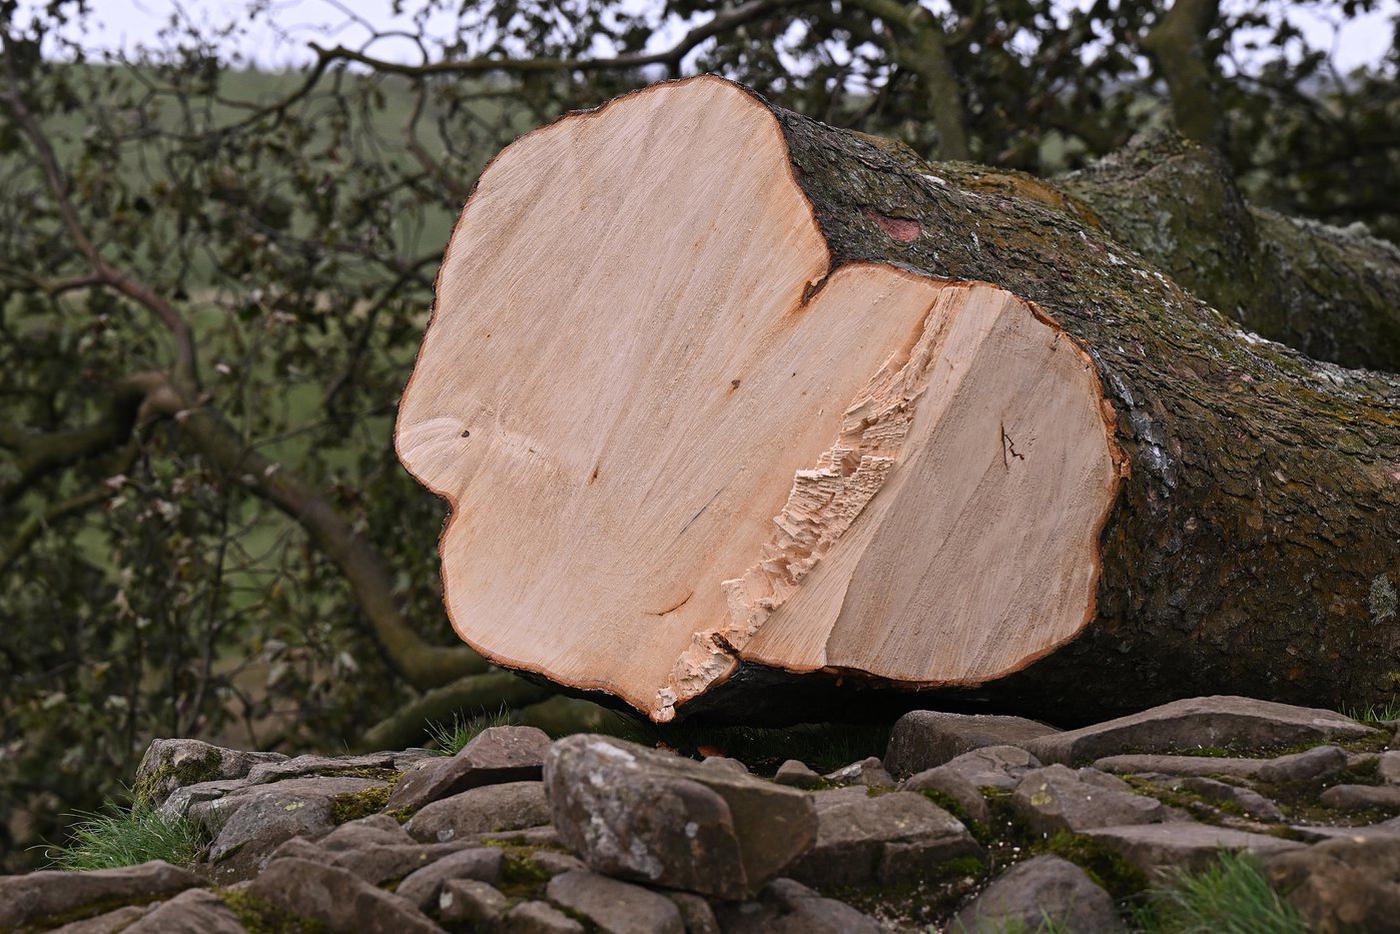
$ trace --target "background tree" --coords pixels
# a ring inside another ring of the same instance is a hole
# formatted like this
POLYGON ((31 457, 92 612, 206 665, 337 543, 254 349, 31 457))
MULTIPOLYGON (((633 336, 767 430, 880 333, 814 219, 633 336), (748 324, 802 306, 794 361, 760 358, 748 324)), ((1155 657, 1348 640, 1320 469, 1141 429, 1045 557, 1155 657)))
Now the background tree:
MULTIPOLYGON (((395 406, 430 308, 432 280, 451 222, 485 160, 525 129, 659 78, 713 70, 749 84, 787 107, 845 127, 899 139, 927 158, 971 160, 1046 176, 1082 167, 1173 117, 1186 134, 1216 148, 1241 189, 1257 203, 1400 239, 1398 47, 1373 67, 1341 75, 1327 50, 1304 45, 1284 3, 1097 2, 1082 6, 1042 0, 755 0, 729 5, 662 0, 640 12, 613 0, 406 3, 409 30, 382 30, 346 11, 344 44, 308 44, 302 69, 270 74, 231 53, 239 36, 277 21, 263 5, 219 30, 175 20, 152 49, 106 51, 81 3, 29 7, 0 2, 0 568, 7 584, 0 592, 0 849, 11 869, 32 859, 23 849, 57 832, 65 813, 108 797, 153 735, 191 735, 282 750, 416 742, 428 720, 507 705, 542 723, 595 715, 486 664, 452 637, 441 609, 434 543, 423 534, 445 511, 401 470, 387 441, 395 406)), ((1313 4, 1342 17, 1375 10, 1379 0, 1313 4)))

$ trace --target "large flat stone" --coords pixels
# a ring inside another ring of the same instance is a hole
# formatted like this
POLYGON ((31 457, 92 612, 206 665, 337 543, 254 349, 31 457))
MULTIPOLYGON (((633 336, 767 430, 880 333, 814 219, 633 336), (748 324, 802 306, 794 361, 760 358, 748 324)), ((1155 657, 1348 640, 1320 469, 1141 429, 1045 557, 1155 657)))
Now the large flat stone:
POLYGON ((1248 852, 1262 857, 1303 848, 1304 844, 1274 836, 1247 832, 1191 822, 1173 822, 1086 830, 1085 835, 1097 841, 1146 872, 1172 867, 1198 870, 1209 866, 1222 849, 1234 852, 1248 852))
POLYGON ((541 780, 543 762, 552 741, 541 729, 523 726, 503 726, 485 729, 469 742, 455 756, 422 761, 403 776, 388 804, 388 808, 415 810, 428 803, 483 785, 541 780))
POLYGON ((248 885, 247 892, 279 909, 323 924, 333 931, 351 931, 357 934, 440 934, 441 929, 405 899, 375 887, 348 871, 302 859, 285 858, 272 861, 261 874, 248 885))
POLYGON ((586 918, 603 934, 684 934, 685 930, 678 907, 669 898, 645 888, 585 870, 564 873, 551 879, 547 887, 547 898, 556 905, 586 918))
POLYGON ((1143 712, 1075 730, 1044 736, 1020 743, 1044 762, 1081 763, 1119 754, 1184 752, 1204 748, 1251 749, 1336 741, 1364 737, 1375 730, 1339 713, 1235 696, 1208 696, 1175 701, 1143 712))
POLYGON ((348 756, 327 756, 310 754, 256 766, 249 771, 247 779, 250 784, 264 784, 309 776, 329 776, 341 774, 380 771, 403 771, 427 760, 437 760, 437 756, 426 749, 410 749, 402 751, 387 751, 348 756))
POLYGON ((939 867, 953 859, 982 856, 982 850, 961 822, 919 793, 900 791, 872 796, 861 786, 816 793, 812 796, 817 808, 818 828, 815 846, 789 869, 793 880, 820 887, 896 884, 937 873, 939 867))
POLYGON ((1173 818, 1170 809, 1157 799, 1135 793, 1121 780, 1090 769, 1075 770, 1058 764, 1026 772, 1011 798, 1011 806, 1032 831, 1049 836, 1059 831, 1077 832, 1093 828, 1162 822, 1173 818))
POLYGON ((404 827, 415 840, 426 842, 447 842, 494 832, 523 830, 547 823, 550 818, 550 810, 542 782, 515 782, 502 784, 481 786, 432 803, 421 809, 404 827))
POLYGON ((0 930, 24 925, 45 926, 59 920, 75 920, 86 914, 95 914, 127 904, 145 902, 173 896, 188 889, 203 886, 204 881, 191 872, 162 861, 151 861, 140 865, 86 872, 40 871, 28 874, 0 877, 0 930))
POLYGON ((896 777, 905 777, 946 763, 965 752, 984 747, 1006 745, 1020 746, 1033 739, 1055 734, 1055 728, 1021 717, 993 715, 971 715, 921 710, 906 713, 895 724, 884 760, 885 767, 896 777))
POLYGON ((1059 857, 1046 855, 1031 858, 1014 866, 992 881, 985 890, 955 916, 948 929, 961 934, 1002 934, 1007 931, 1037 931, 1053 925, 1053 930, 1086 934, 1110 934, 1124 929, 1111 896, 1089 878, 1083 869, 1059 857))
POLYGON ((1338 838, 1301 850, 1284 853, 1270 859, 1267 867, 1270 880, 1299 910, 1312 929, 1321 932, 1361 931, 1370 932, 1400 932, 1400 836, 1377 835, 1360 839, 1338 838))
POLYGON ((1257 776, 1259 768, 1267 763, 1268 759, 1157 754, 1124 754, 1098 758, 1093 761, 1093 767, 1102 771, 1118 774, 1156 774, 1174 776, 1219 777, 1250 780, 1257 776))
POLYGON ((713 768, 664 752, 604 736, 576 735, 556 742, 544 766, 554 824, 564 842, 598 872, 726 898, 743 898, 805 853, 817 836, 817 816, 811 797, 806 793, 728 769, 713 768))

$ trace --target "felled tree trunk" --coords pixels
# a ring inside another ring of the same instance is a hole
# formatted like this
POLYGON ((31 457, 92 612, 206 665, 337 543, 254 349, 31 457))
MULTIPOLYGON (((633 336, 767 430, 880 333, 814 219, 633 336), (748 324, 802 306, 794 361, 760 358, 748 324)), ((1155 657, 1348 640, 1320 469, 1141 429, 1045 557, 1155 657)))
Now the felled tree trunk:
POLYGON ((1222 691, 1319 704, 1387 697, 1400 687, 1400 629, 1394 589, 1400 573, 1400 380, 1323 364, 1246 333, 1095 228, 1041 200, 962 188, 902 147, 790 114, 717 77, 657 85, 531 133, 507 149, 486 169, 456 228, 439 276, 436 309, 400 409, 395 441, 406 468, 453 506, 441 543, 447 609, 460 636, 498 664, 626 702, 659 722, 694 713, 729 719, 797 719, 910 688, 1070 720, 1147 706, 1173 697, 1222 691))

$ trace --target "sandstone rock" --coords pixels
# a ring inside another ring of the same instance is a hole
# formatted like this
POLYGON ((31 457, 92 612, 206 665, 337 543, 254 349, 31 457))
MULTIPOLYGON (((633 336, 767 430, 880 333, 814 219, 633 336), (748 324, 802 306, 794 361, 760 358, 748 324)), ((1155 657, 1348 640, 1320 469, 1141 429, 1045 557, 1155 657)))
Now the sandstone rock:
POLYGON ((1185 752, 1208 747, 1251 749, 1358 738, 1374 732, 1371 728, 1333 711, 1295 706, 1235 696, 1207 696, 1176 701, 1138 713, 1080 729, 1044 736, 1021 744, 1044 762, 1077 763, 1125 753, 1185 752))
POLYGON ((671 887, 729 898, 743 897, 804 853, 816 837, 816 813, 809 795, 752 776, 702 766, 690 760, 609 737, 579 734, 556 742, 544 768, 554 823, 564 843, 597 871, 671 887))
POLYGON ((426 910, 436 903, 440 890, 446 881, 456 879, 467 879, 490 884, 499 883, 502 874, 503 854, 499 848, 483 847, 473 847, 441 858, 407 876, 396 889, 396 894, 422 909, 426 910))
POLYGON ((444 882, 438 896, 437 905, 439 918, 445 922, 454 922, 466 924, 473 930, 493 930, 501 921, 508 905, 506 897, 491 885, 474 879, 449 879, 444 882))
POLYGON ((1011 791, 1029 771, 1042 767, 1042 763, 1026 750, 1015 746, 1001 745, 980 748, 960 755, 936 768, 946 773, 957 774, 977 788, 995 788, 1011 791))
POLYGON ((125 934, 244 934, 245 928, 234 913, 222 899, 210 892, 202 890, 188 890, 156 908, 124 930, 125 934))
POLYGON ((1266 759, 1175 755, 1165 754, 1127 754, 1102 757, 1094 760, 1093 767, 1102 771, 1119 774, 1157 774, 1175 776, 1219 777, 1252 780, 1261 767, 1271 761, 1266 759))
POLYGON ((319 845, 325 850, 338 851, 373 846, 412 845, 415 841, 394 818, 384 814, 375 814, 340 825, 319 841, 319 845))
POLYGON ((1024 750, 1011 745, 985 747, 959 755, 943 765, 917 773, 906 780, 900 787, 912 791, 934 790, 955 801, 969 819, 984 823, 990 822, 990 813, 980 788, 1013 790, 1026 773, 1040 766, 1040 762, 1024 750))
MULTIPOLYGON (((329 861, 330 865, 350 871, 371 884, 382 886, 390 882, 432 867, 462 852, 470 844, 453 841, 448 843, 369 846, 334 853, 329 861)), ((279 848, 273 856, 287 855, 279 848)))
POLYGON ((892 884, 934 874, 947 861, 964 857, 980 857, 982 851, 961 822, 918 793, 899 791, 872 796, 860 786, 812 794, 817 809, 818 825, 816 845, 790 869, 793 878, 808 885, 825 886, 892 884))
POLYGON ((872 757, 845 766, 824 776, 825 781, 836 786, 858 785, 868 787, 894 787, 897 783, 884 767, 880 759, 872 757))
POLYGON ((901 790, 916 792, 930 791, 952 800, 967 819, 982 824, 988 824, 991 819, 990 809, 981 791, 967 779, 957 772, 947 770, 945 765, 915 774, 900 785, 901 790))
POLYGON ((1053 930, 1086 934, 1105 934, 1124 930, 1110 895, 1090 879, 1083 869, 1062 858, 1047 855, 1034 857, 1016 865, 998 877, 969 905, 957 914, 949 927, 950 931, 972 934, 990 934, 1012 930, 1031 932, 1053 926, 1053 930))
POLYGON ((769 883, 760 893, 757 901, 721 904, 716 913, 722 930, 728 934, 880 934, 882 929, 874 919, 839 901, 824 897, 791 879, 783 878, 769 883))
POLYGON ((1054 727, 1019 717, 991 715, 968 715, 922 710, 908 712, 896 722, 884 760, 885 766, 892 775, 903 777, 941 765, 966 752, 982 747, 1006 745, 1022 745, 1035 738, 1056 734, 1054 727))
POLYGON ((722 756, 707 756, 701 762, 701 766, 707 768, 718 768, 741 774, 749 774, 749 769, 740 760, 722 756))
POLYGON ((1152 823, 1170 819, 1171 811, 1157 799, 1135 793, 1122 781, 1092 769, 1076 770, 1057 764, 1026 773, 1011 797, 1011 806, 1034 832, 1049 835, 1061 830, 1075 832, 1092 828, 1152 823))
POLYGON ((127 929, 135 922, 155 908, 156 904, 127 906, 86 919, 65 924, 53 930, 54 934, 114 934, 127 929))
POLYGON ((1299 909, 1312 930, 1327 934, 1338 934, 1345 931, 1400 932, 1400 836, 1383 835, 1360 840, 1339 838, 1271 858, 1267 866, 1270 880, 1299 909))
POLYGON ((1336 773, 1348 765, 1347 753, 1339 747, 1329 745, 1316 747, 1300 753, 1282 756, 1265 762, 1256 773, 1258 780, 1271 784, 1278 783, 1314 780, 1336 773))
POLYGON ((1166 823, 1111 827, 1089 830, 1084 833, 1146 872, 1168 867, 1180 867, 1190 870, 1198 870, 1210 865, 1221 849, 1233 852, 1249 852, 1261 857, 1303 848, 1304 844, 1276 837, 1190 822, 1166 823))
POLYGON ((514 782, 496 785, 486 785, 431 803, 418 812, 405 826, 408 833, 416 840, 431 842, 445 842, 476 834, 524 829, 546 823, 551 817, 542 782, 514 782))
POLYGON ((680 914, 686 934, 721 934, 721 929, 713 909, 706 899, 693 893, 679 892, 668 892, 667 895, 676 906, 680 914))
POLYGON ((222 779, 175 788, 157 809, 160 814, 168 819, 188 816, 194 806, 220 799, 247 788, 247 782, 243 779, 222 779))
POLYGON ((288 780, 265 786, 252 786, 247 793, 209 803, 216 806, 228 803, 231 814, 222 825, 210 846, 208 858, 215 881, 224 884, 248 878, 262 868, 278 845, 293 837, 314 839, 330 832, 335 826, 334 800, 341 795, 356 795, 384 786, 371 780, 341 777, 288 780))
POLYGON ((1311 843, 1334 839, 1346 839, 1360 841, 1379 836, 1400 837, 1400 817, 1373 824, 1354 826, 1338 826, 1324 825, 1320 826, 1296 824, 1291 826, 1290 830, 1295 838, 1311 843))
POLYGON ((550 877, 571 871, 588 869, 585 863, 571 855, 549 850, 538 850, 531 854, 531 860, 534 866, 550 877))
POLYGON ((1218 803, 1232 802, 1249 815, 1259 820, 1277 822, 1285 820, 1285 815, 1274 802, 1256 791, 1213 779, 1201 777, 1184 777, 1177 783, 1180 787, 1197 794, 1206 800, 1218 803))
POLYGON ((584 926, 543 901, 527 901, 513 907, 505 916, 504 929, 515 934, 584 934, 584 926))
POLYGON ((336 776, 328 777, 312 776, 288 780, 268 785, 243 785, 218 798, 191 804, 186 816, 213 838, 217 838, 224 828, 241 809, 262 798, 272 798, 289 804, 295 801, 321 800, 325 801, 363 794, 368 791, 385 787, 383 782, 359 777, 336 776))
POLYGON ((224 748, 193 739, 156 739, 148 747, 137 770, 133 786, 133 796, 139 806, 159 806, 176 788, 217 780, 242 779, 254 766, 286 760, 287 756, 269 752, 253 752, 224 748))
POLYGON ((141 903, 168 897, 205 884, 197 875, 162 861, 152 861, 135 866, 80 872, 44 870, 24 875, 0 876, 0 930, 22 926, 43 926, 61 919, 68 920, 133 903, 141 903))
POLYGON ((779 767, 773 779, 776 784, 804 789, 812 789, 821 785, 823 780, 820 775, 800 761, 794 759, 790 759, 783 762, 779 767))
POLYGON ((1321 794, 1319 800, 1324 806, 1341 810, 1400 810, 1400 785, 1366 785, 1344 784, 1329 788, 1321 794))
POLYGON ((359 934, 440 934, 441 929, 406 900, 371 885, 348 871, 299 859, 287 858, 273 861, 247 888, 248 893, 284 911, 320 922, 335 931, 353 931, 359 934))
POLYGON ((386 751, 350 756, 303 755, 255 766, 248 772, 247 779, 250 784, 265 784, 308 776, 333 776, 337 774, 372 771, 402 771, 426 760, 439 758, 426 750, 411 749, 401 752, 386 751))
POLYGON ((551 879, 547 887, 547 896, 552 903, 588 918, 604 934, 684 934, 684 927, 678 907, 665 896, 641 887, 587 871, 563 873, 551 879))
POLYGON ((484 785, 529 781, 538 781, 541 777, 544 757, 550 746, 550 738, 540 729, 523 726, 501 726, 486 729, 470 741, 455 756, 422 761, 405 775, 396 787, 387 808, 415 810, 428 803, 484 785))
POLYGON ((1400 784, 1400 750, 1390 750, 1380 754, 1377 765, 1377 771, 1382 780, 1391 784, 1400 784))

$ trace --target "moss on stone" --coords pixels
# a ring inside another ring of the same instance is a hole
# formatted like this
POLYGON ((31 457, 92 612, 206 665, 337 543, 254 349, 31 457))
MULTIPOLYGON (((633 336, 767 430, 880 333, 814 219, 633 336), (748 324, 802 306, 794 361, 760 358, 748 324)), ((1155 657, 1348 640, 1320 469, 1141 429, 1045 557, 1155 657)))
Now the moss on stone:
POLYGON ((509 847, 504 856, 501 872, 501 882, 497 887, 501 892, 509 897, 531 898, 539 895, 551 877, 550 873, 535 860, 523 847, 509 847))
POLYGON ((392 794, 392 785, 379 785, 361 791, 339 795, 331 799, 332 819, 337 825, 378 813, 384 809, 392 794))
POLYGON ((288 912, 245 890, 222 889, 215 892, 238 918, 243 927, 251 934, 327 934, 329 928, 321 922, 288 912))
POLYGON ((1037 852, 1053 854, 1074 863, 1084 870, 1093 880, 1117 899, 1138 896, 1148 888, 1149 880, 1143 871, 1098 841, 1086 836, 1064 832, 1059 832, 1039 842, 1035 847, 1037 852))
POLYGON ((217 748, 211 747, 203 754, 177 764, 167 761, 151 773, 138 781, 131 789, 133 808, 145 809, 155 805, 163 787, 173 779, 173 787, 177 788, 214 780, 220 777, 219 767, 223 756, 217 748))

